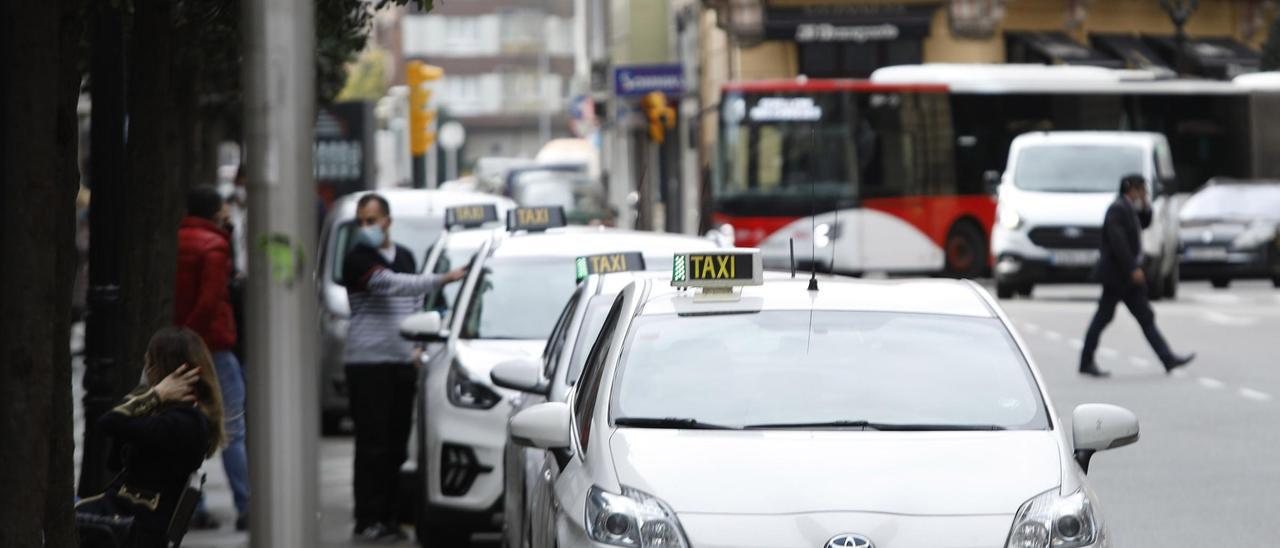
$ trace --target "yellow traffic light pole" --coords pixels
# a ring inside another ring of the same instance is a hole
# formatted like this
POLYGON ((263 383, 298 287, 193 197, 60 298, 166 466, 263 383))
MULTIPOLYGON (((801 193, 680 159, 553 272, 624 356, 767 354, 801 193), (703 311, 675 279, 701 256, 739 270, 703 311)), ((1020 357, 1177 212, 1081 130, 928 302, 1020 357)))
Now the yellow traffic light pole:
POLYGON ((425 163, 428 153, 434 149, 437 111, 431 99, 434 94, 433 83, 444 77, 443 68, 427 64, 421 61, 413 60, 406 64, 406 82, 409 89, 409 137, 412 160, 414 187, 435 186, 427 182, 433 179, 425 163))

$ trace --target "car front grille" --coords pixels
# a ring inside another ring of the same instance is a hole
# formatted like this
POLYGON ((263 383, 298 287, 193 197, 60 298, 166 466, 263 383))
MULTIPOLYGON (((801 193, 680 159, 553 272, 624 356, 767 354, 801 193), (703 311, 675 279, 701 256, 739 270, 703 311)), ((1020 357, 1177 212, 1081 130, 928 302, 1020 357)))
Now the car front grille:
POLYGON ((1029 240, 1037 246, 1053 249, 1095 249, 1099 246, 1101 235, 1101 229, 1097 227, 1063 226, 1043 226, 1034 228, 1028 233, 1029 240))

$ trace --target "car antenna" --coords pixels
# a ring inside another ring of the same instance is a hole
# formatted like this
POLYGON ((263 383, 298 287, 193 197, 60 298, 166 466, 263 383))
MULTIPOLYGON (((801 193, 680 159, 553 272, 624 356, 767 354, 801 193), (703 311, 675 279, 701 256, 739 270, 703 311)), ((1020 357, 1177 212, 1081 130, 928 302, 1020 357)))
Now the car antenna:
POLYGON ((795 259, 794 240, 794 236, 789 239, 790 263, 790 269, 791 277, 793 280, 796 276, 796 264, 795 259))
MULTIPOLYGON (((817 264, 816 251, 816 184, 813 176, 810 174, 810 182, 811 198, 810 202, 811 210, 811 231, 810 235, 811 245, 811 277, 808 284, 807 291, 818 291, 818 285, 816 277, 816 268, 817 264)), ((816 129, 811 128, 811 142, 815 148, 817 144, 816 135, 816 129)))

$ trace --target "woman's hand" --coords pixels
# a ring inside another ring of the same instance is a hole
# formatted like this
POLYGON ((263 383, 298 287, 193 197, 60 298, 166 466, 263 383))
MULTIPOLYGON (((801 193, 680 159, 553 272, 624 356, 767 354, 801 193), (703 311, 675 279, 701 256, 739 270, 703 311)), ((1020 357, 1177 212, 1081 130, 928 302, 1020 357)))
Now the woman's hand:
POLYGON ((198 369, 189 367, 186 363, 181 366, 152 388, 162 402, 180 402, 193 403, 197 400, 194 388, 200 377, 198 369))

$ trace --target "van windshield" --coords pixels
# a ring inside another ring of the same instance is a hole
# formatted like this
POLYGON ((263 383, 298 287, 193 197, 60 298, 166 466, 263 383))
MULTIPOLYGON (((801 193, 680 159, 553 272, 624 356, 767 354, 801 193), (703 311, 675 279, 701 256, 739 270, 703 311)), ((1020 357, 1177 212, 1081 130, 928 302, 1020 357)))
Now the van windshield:
POLYGON ((1019 189, 1046 192, 1113 193, 1118 191, 1120 178, 1129 174, 1143 174, 1143 149, 1137 146, 1113 145, 1072 145, 1055 144, 1030 146, 1020 149, 1013 182, 1019 189))

